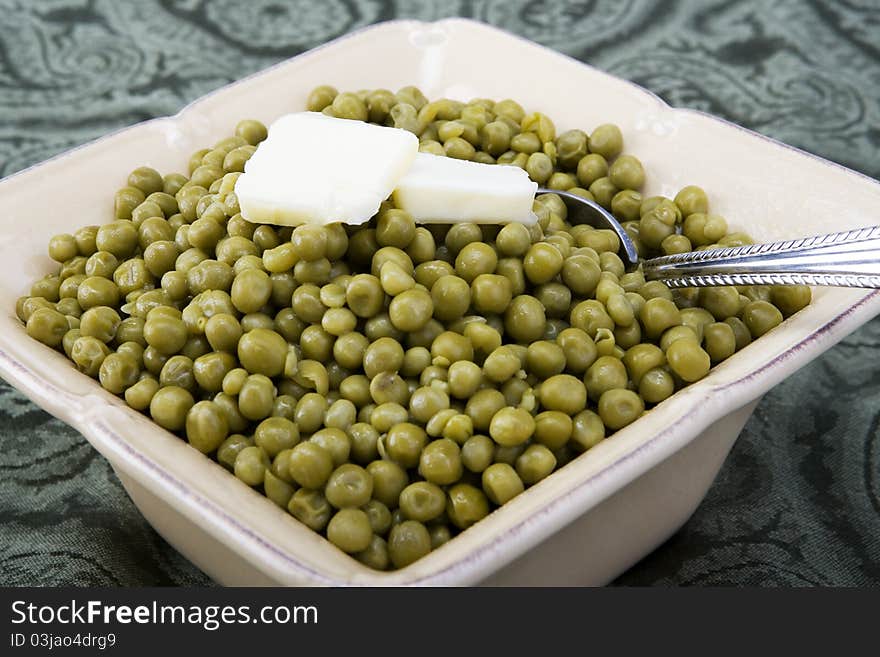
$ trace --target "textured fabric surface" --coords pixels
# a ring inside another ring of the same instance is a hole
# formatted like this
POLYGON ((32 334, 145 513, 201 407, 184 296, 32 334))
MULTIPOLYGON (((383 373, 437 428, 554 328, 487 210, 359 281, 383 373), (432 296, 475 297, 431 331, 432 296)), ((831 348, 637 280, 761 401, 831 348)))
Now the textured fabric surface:
MULTIPOLYGON (((482 0, 395 0, 255 0, 140 0, 0 0, 0 177, 120 127, 174 111, 208 91, 357 28, 394 17, 433 19, 456 15, 469 16, 504 28, 648 87, 674 105, 701 109, 880 178, 880 7, 870 0, 697 2, 482 0)), ((880 358, 880 320, 873 321, 767 394, 749 422, 704 503, 681 531, 617 581, 625 585, 877 585, 880 581, 880 358)), ((20 394, 0 381, 0 585, 206 585, 209 579, 166 544, 136 511, 109 466, 78 433, 34 406, 20 394)))

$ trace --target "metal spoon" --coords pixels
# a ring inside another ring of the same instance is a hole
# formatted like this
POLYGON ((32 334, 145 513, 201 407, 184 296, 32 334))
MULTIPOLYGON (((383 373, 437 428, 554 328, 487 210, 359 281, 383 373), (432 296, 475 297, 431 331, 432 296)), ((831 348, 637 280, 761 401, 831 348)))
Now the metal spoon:
POLYGON ((797 285, 880 288, 880 225, 834 233, 768 243, 690 252, 639 261, 637 250, 629 236, 613 215, 595 202, 568 192, 539 188, 537 194, 554 193, 559 195, 579 222, 614 231, 620 240, 624 263, 632 266, 641 265, 645 278, 664 281, 669 287, 698 287, 728 285, 797 285))

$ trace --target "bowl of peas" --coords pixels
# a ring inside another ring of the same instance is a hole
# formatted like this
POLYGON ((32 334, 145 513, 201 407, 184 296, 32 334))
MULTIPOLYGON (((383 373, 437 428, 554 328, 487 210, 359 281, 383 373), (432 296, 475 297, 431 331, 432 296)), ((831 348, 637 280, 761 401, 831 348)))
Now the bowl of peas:
POLYGON ((803 207, 827 207, 828 190, 851 201, 836 215, 843 228, 862 225, 880 198, 880 184, 703 114, 667 107, 651 93, 485 25, 453 19, 432 24, 396 22, 369 28, 212 93, 175 115, 134 126, 0 182, 10 238, 0 244, 9 274, 0 284, 6 325, 0 333, 0 373, 40 405, 75 427, 108 459, 139 509, 163 536, 210 576, 225 584, 332 585, 604 584, 683 525, 702 499, 755 405, 768 389, 880 311, 877 295, 865 291, 756 286, 672 290, 622 262, 616 234, 574 221, 559 195, 536 197, 534 224, 420 224, 388 199, 369 223, 284 226, 250 223, 241 213, 234 185, 277 116, 305 110, 412 131, 422 152, 500 166, 520 166, 541 187, 583 195, 614 212, 644 258, 828 231, 821 212, 804 216, 803 207), (45 180, 69 199, 69 213, 55 213, 45 180), (496 74, 487 80, 467 63, 477 51, 496 74), (541 69, 545 87, 523 84, 523 68, 541 69), (419 66, 440 53, 445 58, 439 71, 419 66))

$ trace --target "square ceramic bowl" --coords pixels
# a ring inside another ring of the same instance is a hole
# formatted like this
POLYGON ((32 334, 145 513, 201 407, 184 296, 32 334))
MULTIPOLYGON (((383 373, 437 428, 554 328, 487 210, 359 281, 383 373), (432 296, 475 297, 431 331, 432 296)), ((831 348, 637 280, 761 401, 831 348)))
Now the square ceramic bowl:
POLYGON ((391 22, 362 30, 212 93, 175 115, 128 128, 0 181, 2 205, 0 316, 0 374, 42 407, 77 428, 108 459, 141 512, 169 542, 219 583, 240 585, 340 585, 599 584, 607 582, 648 553, 683 524, 699 504, 754 406, 766 391, 880 311, 880 294, 856 290, 818 289, 809 307, 714 369, 708 377, 682 391, 425 558, 398 572, 377 573, 348 557, 172 434, 166 432, 76 371, 63 356, 28 338, 14 313, 15 300, 51 266, 44 252, 49 236, 110 219, 113 194, 130 170, 145 163, 163 172, 184 170, 189 153, 228 134, 239 119, 252 116, 268 123, 281 114, 303 109, 308 90, 325 82, 344 89, 417 85, 430 97, 511 97, 552 117, 560 130, 614 121, 623 128, 627 150, 641 157, 650 175, 646 193, 671 195, 688 183, 708 189, 715 210, 758 239, 767 240, 827 232, 832 215, 836 230, 866 225, 880 203, 880 183, 701 113, 671 108, 645 90, 519 38, 475 22, 449 19, 437 23, 391 22), (57 212, 57 198, 64 198, 64 212, 57 212), (541 71, 538 78, 522 74, 526 70, 541 71))

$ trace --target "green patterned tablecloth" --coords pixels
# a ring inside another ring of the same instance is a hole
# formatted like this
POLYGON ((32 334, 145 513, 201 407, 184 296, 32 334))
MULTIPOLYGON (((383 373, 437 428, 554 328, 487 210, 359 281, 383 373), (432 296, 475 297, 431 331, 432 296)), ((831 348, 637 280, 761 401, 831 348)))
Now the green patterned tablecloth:
MULTIPOLYGON (((323 0, 142 0, 0 0, 0 177, 121 127, 175 111, 208 91, 367 24, 400 17, 430 20, 456 15, 484 20, 648 87, 674 105, 702 109, 878 178, 880 171, 880 5, 871 0, 695 1, 666 2, 601 0, 566 2, 527 0, 323 0)), ((880 320, 873 321, 767 394, 747 426, 704 503, 683 530, 617 581, 621 584, 880 585, 880 320)), ((138 514, 108 465, 78 433, 35 407, 16 391, 0 381, 0 584, 164 585, 209 583, 209 579, 167 545, 138 514)))

